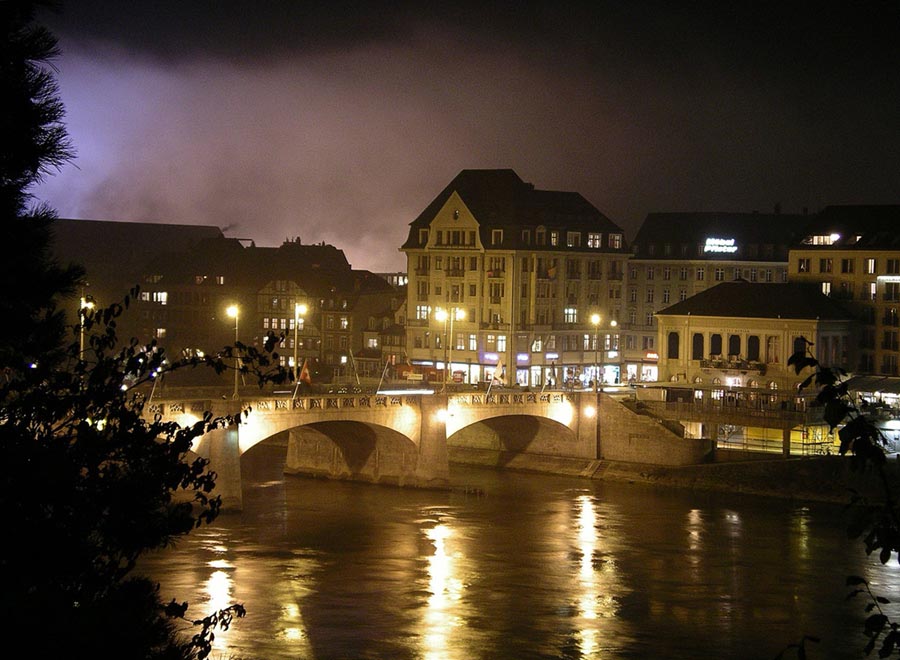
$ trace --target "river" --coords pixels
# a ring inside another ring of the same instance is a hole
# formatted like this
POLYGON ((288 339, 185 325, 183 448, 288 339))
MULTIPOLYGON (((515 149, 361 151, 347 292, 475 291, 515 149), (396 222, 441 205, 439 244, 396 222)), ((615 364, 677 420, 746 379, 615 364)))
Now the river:
POLYGON ((146 556, 139 569, 160 583, 163 599, 189 600, 194 617, 238 601, 249 613, 216 639, 212 660, 409 658, 422 660, 644 658, 771 658, 806 634, 822 638, 808 647, 808 658, 862 658, 864 600, 846 600, 846 575, 861 574, 888 598, 900 590, 900 571, 895 563, 885 567, 865 555, 860 541, 847 539, 843 507, 818 503, 800 504, 774 499, 452 466, 450 491, 418 490, 282 476, 282 448, 263 444, 243 456, 244 509, 224 515, 171 548, 146 556))

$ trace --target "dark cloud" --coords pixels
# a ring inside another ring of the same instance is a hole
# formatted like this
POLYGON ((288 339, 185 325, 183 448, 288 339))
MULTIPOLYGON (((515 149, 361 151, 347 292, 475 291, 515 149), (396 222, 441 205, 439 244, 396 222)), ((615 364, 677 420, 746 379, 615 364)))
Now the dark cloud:
POLYGON ((61 41, 60 83, 79 160, 38 190, 65 216, 231 225, 231 234, 275 245, 289 236, 343 247, 354 266, 388 270, 406 267, 397 251, 409 223, 461 168, 510 167, 539 187, 578 191, 630 232, 651 211, 768 209, 778 202, 786 212, 836 203, 897 203, 900 133, 895 129, 900 82, 894 71, 900 50, 891 35, 899 27, 897 3, 868 3, 811 12, 796 3, 602 3, 557 6, 546 3, 448 3, 424 12, 419 3, 176 2, 126 3, 81 0, 48 21, 61 41))

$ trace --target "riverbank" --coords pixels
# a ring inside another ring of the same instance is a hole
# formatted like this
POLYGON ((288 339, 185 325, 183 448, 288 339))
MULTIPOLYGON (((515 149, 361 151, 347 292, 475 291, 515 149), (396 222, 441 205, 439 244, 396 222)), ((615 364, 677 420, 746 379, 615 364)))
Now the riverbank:
MULTIPOLYGON (((688 489, 746 494, 804 501, 820 501, 846 504, 857 493, 877 501, 880 497, 878 478, 872 469, 854 470, 850 457, 832 456, 812 457, 720 463, 678 467, 651 466, 622 463, 603 463, 591 477, 597 479, 652 484, 688 489)), ((887 467, 895 482, 900 476, 897 458, 891 457, 887 467)))
MULTIPOLYGON (((803 501, 818 501, 846 504, 856 492, 876 501, 880 499, 879 484, 872 469, 861 471, 854 470, 852 458, 844 456, 827 456, 761 459, 672 467, 612 461, 597 461, 469 449, 451 448, 450 463, 574 476, 601 480, 648 484, 687 489, 745 494, 803 501)), ((887 468, 895 481, 900 482, 900 461, 895 454, 888 458, 887 468)))

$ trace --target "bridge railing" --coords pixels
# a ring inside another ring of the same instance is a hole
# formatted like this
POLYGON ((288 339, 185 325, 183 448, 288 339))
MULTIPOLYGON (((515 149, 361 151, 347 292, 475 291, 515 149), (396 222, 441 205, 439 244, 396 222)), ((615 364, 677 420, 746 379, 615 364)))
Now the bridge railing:
MULTIPOLYGON (((268 397, 255 399, 245 398, 239 401, 241 408, 270 413, 357 409, 374 409, 405 405, 422 395, 386 395, 364 394, 347 395, 323 394, 293 398, 287 397, 268 397)), ((222 402, 206 399, 156 399, 147 407, 150 414, 173 415, 189 413, 202 414, 206 411, 213 410, 213 406, 221 406, 222 402)))

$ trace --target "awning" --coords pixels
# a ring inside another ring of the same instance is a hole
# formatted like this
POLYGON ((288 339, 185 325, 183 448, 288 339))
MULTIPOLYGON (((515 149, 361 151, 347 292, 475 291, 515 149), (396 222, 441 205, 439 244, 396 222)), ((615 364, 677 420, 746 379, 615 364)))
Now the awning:
POLYGON ((900 395, 900 378, 896 377, 876 376, 859 376, 851 378, 848 382, 848 391, 856 393, 874 393, 876 392, 900 395))

